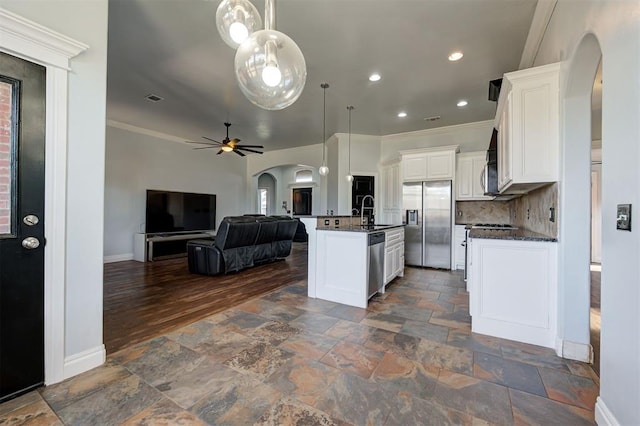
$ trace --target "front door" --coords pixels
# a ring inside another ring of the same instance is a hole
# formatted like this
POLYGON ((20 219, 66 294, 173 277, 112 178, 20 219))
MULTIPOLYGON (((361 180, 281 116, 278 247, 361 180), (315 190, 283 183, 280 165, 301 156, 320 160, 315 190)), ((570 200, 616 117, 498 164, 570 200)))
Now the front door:
POLYGON ((45 140, 45 68, 0 52, 0 403, 44 383, 44 164, 45 140))

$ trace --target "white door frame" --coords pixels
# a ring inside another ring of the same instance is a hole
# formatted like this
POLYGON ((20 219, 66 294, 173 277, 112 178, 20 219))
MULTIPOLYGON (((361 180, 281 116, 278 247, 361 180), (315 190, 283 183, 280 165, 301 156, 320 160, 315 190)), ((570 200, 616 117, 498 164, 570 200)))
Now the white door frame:
POLYGON ((45 349, 45 384, 53 384, 73 375, 75 371, 65 371, 65 313, 66 253, 66 211, 67 149, 68 72, 70 71, 69 60, 86 50, 88 46, 24 18, 5 9, 0 8, 0 51, 46 67, 46 122, 45 145, 45 240, 44 293, 45 349))

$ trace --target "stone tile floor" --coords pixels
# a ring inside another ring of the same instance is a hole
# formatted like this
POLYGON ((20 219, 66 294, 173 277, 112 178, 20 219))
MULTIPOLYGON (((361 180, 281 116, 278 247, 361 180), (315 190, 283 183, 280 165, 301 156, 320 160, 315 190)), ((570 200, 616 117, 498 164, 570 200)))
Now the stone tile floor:
POLYGON ((597 377, 588 365, 559 358, 549 349, 471 333, 467 294, 460 273, 406 267, 406 276, 395 280, 383 295, 376 296, 366 310, 306 297, 306 282, 286 287, 168 334, 111 354, 104 365, 56 385, 49 386, 0 405, 0 424, 136 425, 167 424, 347 425, 538 424, 580 425, 594 423, 594 403, 599 390, 597 377))

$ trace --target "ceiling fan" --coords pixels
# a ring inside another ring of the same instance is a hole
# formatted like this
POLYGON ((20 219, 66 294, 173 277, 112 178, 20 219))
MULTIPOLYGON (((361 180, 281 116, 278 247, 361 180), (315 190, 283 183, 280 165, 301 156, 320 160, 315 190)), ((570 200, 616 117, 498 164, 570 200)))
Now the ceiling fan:
POLYGON ((210 145, 205 147, 195 148, 193 149, 207 149, 220 147, 220 150, 216 153, 218 155, 224 152, 234 152, 242 157, 246 155, 240 150, 260 154, 264 153, 250 148, 264 149, 264 147, 260 145, 239 145, 240 139, 235 138, 231 139, 229 137, 229 128, 232 124, 225 121, 224 125, 227 127, 226 134, 226 138, 221 142, 205 136, 201 136, 210 142, 201 142, 187 141, 189 143, 210 145))

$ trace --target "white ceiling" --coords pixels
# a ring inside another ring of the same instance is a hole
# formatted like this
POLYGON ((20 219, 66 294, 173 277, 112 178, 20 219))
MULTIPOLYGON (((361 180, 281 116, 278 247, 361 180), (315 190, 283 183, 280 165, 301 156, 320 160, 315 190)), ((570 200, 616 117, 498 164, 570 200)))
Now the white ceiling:
MULTIPOLYGON (((489 81, 517 69, 535 9, 535 0, 277 0, 277 28, 295 40, 305 56, 308 74, 304 92, 293 105, 281 111, 264 111, 245 99, 236 83, 233 70, 234 51, 222 42, 215 27, 216 0, 110 0, 109 5, 108 91, 107 119, 200 142, 203 135, 221 140, 225 135, 224 120, 233 123, 229 134, 248 144, 263 144, 266 151, 322 142, 322 82, 327 82, 327 135, 348 131, 347 104, 356 106, 352 114, 352 133, 384 135, 491 119, 497 105, 487 99, 489 81), (457 62, 447 61, 448 54, 460 49, 465 57, 457 62), (143 98, 151 93, 164 97, 162 102, 152 103, 143 98), (375 71, 383 76, 378 83, 368 82, 368 75, 375 71), (467 99, 470 104, 462 109, 455 106, 459 99, 467 99), (437 115, 443 118, 428 123, 424 118, 437 115), (408 117, 401 119, 396 116, 399 111, 407 111, 408 117)), ((264 17, 264 0, 254 0, 254 4, 264 17)))

